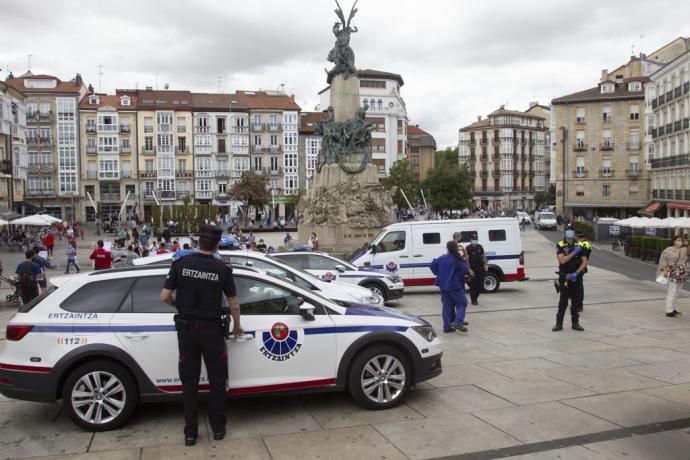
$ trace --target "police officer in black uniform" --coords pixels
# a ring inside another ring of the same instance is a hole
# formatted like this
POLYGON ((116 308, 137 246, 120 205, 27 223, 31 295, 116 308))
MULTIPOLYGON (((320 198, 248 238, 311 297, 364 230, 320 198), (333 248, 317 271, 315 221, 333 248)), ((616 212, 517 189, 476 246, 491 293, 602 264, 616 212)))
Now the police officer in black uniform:
POLYGON ((563 322, 565 313, 568 307, 568 303, 569 299, 571 303, 571 309, 572 329, 579 331, 585 330, 579 323, 579 308, 581 304, 581 291, 582 275, 587 263, 587 259, 583 252, 584 248, 575 241, 575 232, 571 229, 566 229, 564 239, 557 243, 557 257, 559 264, 559 288, 560 296, 558 308, 556 324, 551 330, 555 332, 563 329, 563 322))
POLYGON ((226 416, 225 405, 227 373, 227 352, 221 322, 223 295, 227 298, 233 325, 233 332, 237 337, 245 333, 240 325, 240 308, 230 267, 215 257, 223 230, 213 225, 202 225, 199 240, 200 252, 186 255, 173 263, 161 292, 161 300, 176 307, 179 313, 175 317, 179 351, 179 374, 183 389, 185 416, 185 445, 190 446, 195 444, 198 434, 198 390, 202 355, 207 370, 210 387, 209 406, 209 419, 215 440, 222 440, 226 433, 226 416), (171 295, 176 291, 176 299, 171 295))
POLYGON ((486 256, 482 245, 478 244, 476 233, 471 237, 471 243, 465 248, 468 256, 471 272, 470 289, 471 305, 478 305, 478 297, 482 291, 483 287, 484 274, 487 270, 488 266, 488 260, 486 256))

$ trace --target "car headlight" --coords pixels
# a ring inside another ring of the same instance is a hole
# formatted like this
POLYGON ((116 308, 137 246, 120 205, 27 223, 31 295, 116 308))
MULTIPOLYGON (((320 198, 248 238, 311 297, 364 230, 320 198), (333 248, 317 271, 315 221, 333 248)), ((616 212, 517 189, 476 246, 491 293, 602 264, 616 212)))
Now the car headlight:
POLYGON ((380 296, 373 294, 350 294, 357 302, 365 304, 372 304, 377 305, 383 302, 380 296))
POLYGON ((436 338, 436 334, 432 326, 428 325, 422 326, 412 326, 411 328, 429 342, 431 342, 436 338))

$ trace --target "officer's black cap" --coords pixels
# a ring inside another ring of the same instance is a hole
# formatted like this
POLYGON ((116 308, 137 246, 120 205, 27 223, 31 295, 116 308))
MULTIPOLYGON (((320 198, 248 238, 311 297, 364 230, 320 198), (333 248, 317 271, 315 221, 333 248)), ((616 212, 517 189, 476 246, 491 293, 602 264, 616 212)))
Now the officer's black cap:
POLYGON ((585 236, 584 230, 578 229, 576 230, 575 231, 575 235, 579 237, 581 237, 585 236))
POLYGON ((223 232, 221 228, 211 224, 205 224, 200 227, 200 238, 207 238, 212 239, 217 241, 220 240, 223 232))

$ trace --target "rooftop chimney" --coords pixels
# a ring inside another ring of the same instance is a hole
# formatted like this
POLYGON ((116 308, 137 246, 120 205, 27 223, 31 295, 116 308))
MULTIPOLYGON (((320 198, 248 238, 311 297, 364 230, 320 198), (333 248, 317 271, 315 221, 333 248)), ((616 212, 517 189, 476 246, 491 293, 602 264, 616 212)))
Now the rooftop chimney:
POLYGON ((529 108, 535 107, 535 106, 539 105, 538 102, 539 101, 533 101, 529 102, 529 108))
POLYGON ((167 83, 165 83, 164 88, 166 90, 170 89, 169 88, 169 84, 167 83))
POLYGON ((501 105, 500 108, 500 110, 505 110, 505 105, 501 105))
POLYGON ((77 86, 81 86, 82 82, 82 78, 80 74, 78 73, 77 73, 75 78, 75 82, 77 86))
POLYGON ((607 79, 608 75, 608 70, 606 69, 602 69, 601 74, 601 80, 599 81, 605 81, 607 79))
POLYGON ((482 120, 482 116, 480 115, 477 116, 477 121, 481 121, 482 120))

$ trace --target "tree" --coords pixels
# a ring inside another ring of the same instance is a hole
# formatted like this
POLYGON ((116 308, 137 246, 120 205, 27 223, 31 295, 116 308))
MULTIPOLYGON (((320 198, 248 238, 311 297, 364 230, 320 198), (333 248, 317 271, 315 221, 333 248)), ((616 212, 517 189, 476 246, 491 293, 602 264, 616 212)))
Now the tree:
POLYGON ((446 210, 457 210, 469 207, 471 203, 471 189, 469 171, 466 165, 460 166, 458 158, 458 152, 457 148, 453 149, 448 148, 444 150, 436 152, 435 162, 435 166, 428 174, 423 184, 423 189, 427 194, 428 204, 437 211, 446 210))
POLYGON ((244 204, 245 208, 244 216, 246 225, 249 208, 253 207, 257 209, 262 208, 270 201, 270 195, 268 191, 268 178, 264 175, 260 175, 250 170, 243 173, 239 182, 232 187, 231 192, 233 196, 244 204))
POLYGON ((395 189, 393 200, 398 209, 407 209, 409 206, 403 195, 402 190, 412 206, 416 206, 419 201, 419 182, 412 169, 410 162, 405 158, 394 163, 390 168, 389 175, 383 182, 385 187, 390 190, 395 189))
POLYGON ((556 189, 555 184, 549 184, 547 190, 535 193, 535 205, 536 209, 540 209, 542 205, 555 205, 556 199, 556 189))

